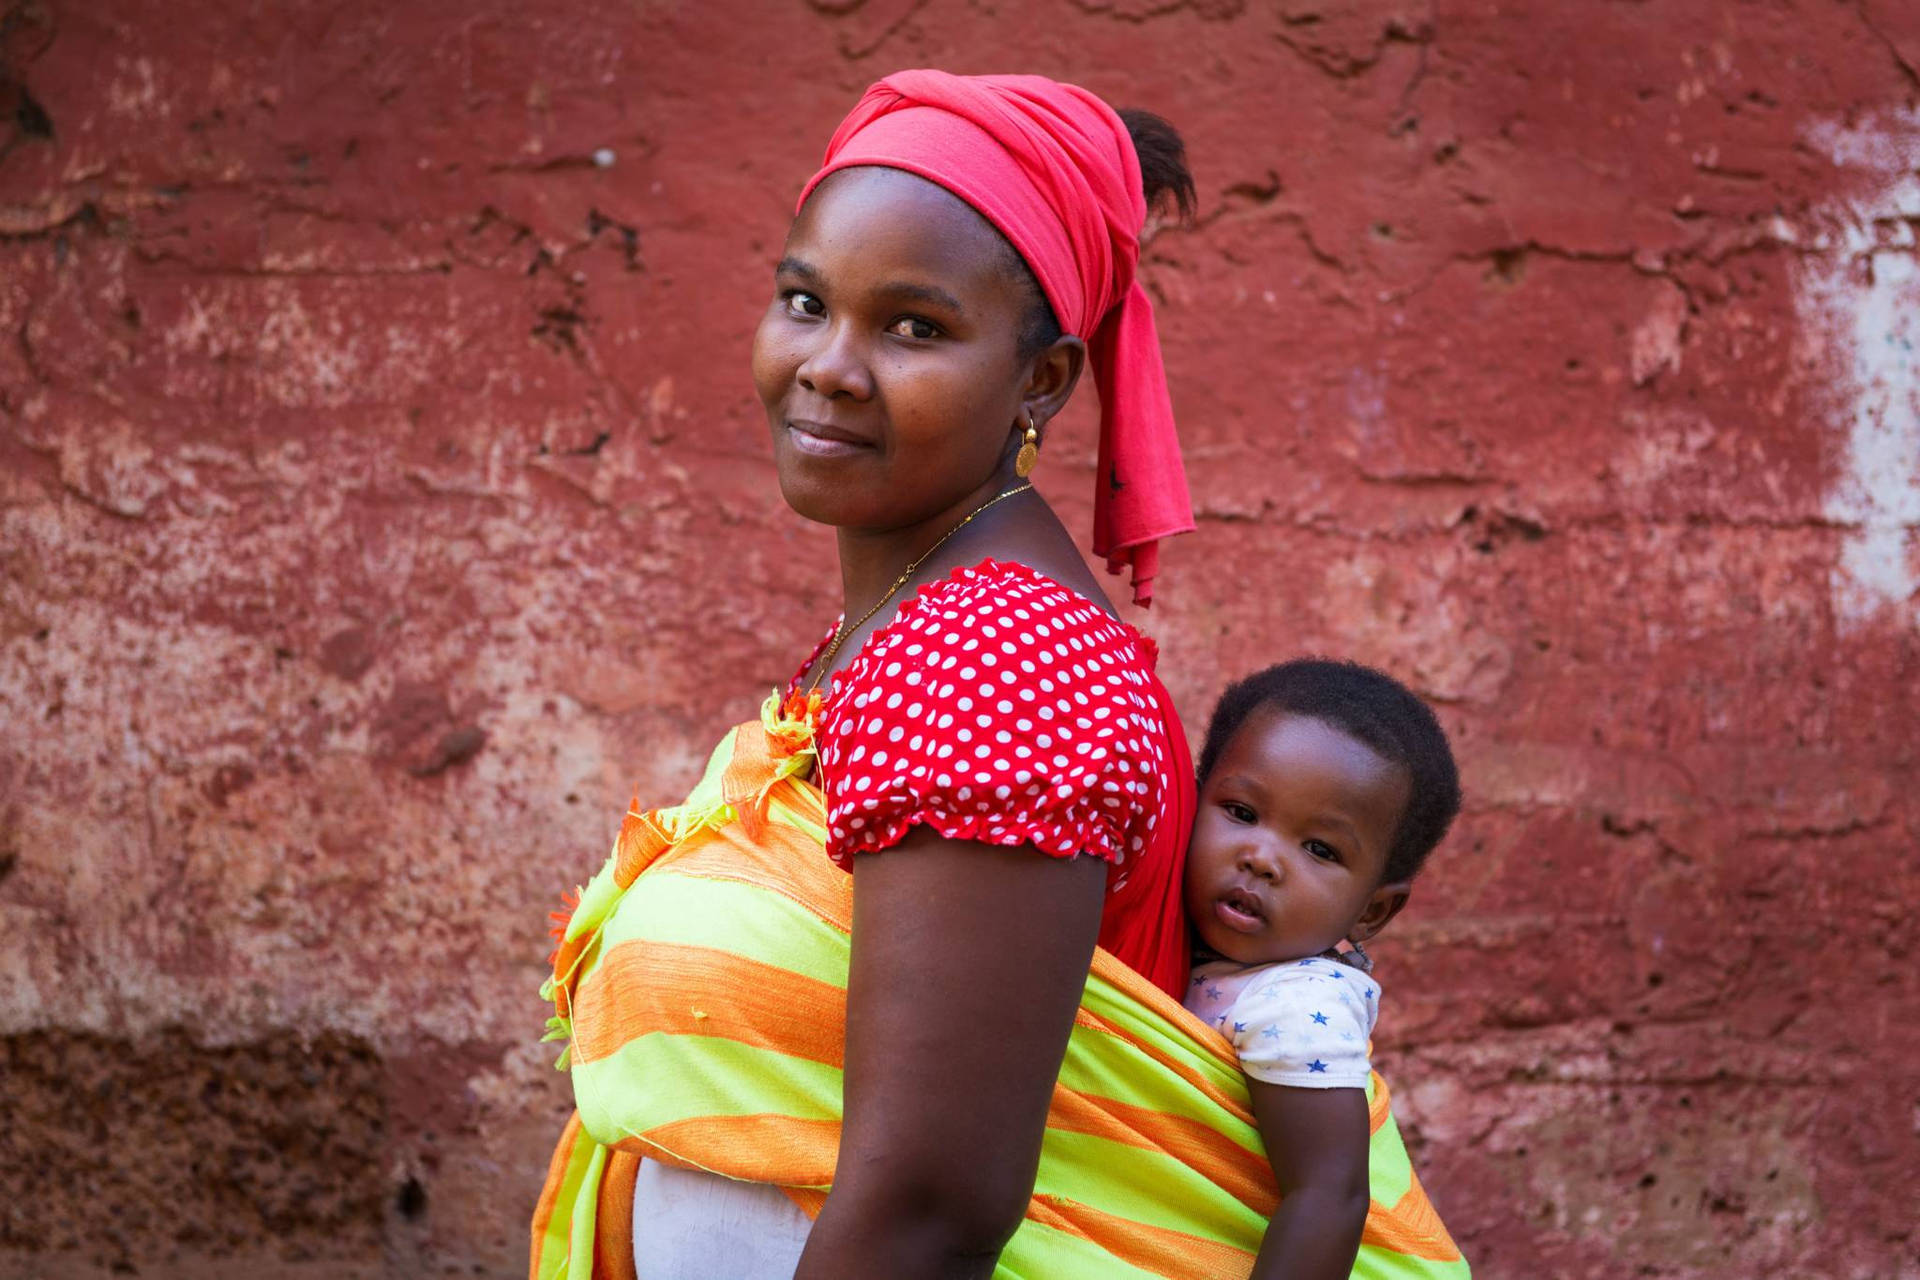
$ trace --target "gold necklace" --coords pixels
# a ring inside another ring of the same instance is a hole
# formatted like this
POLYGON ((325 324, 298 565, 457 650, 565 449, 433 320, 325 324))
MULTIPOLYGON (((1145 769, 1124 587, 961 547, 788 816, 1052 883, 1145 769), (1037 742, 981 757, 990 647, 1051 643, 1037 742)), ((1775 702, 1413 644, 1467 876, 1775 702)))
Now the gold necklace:
POLYGON ((817 688, 837 653, 845 637, 859 630, 908 582, 917 569, 947 541, 977 517, 1001 501, 1032 489, 1032 483, 1023 483, 998 494, 974 509, 923 553, 911 562, 883 596, 850 627, 843 622, 838 626, 827 648, 815 665, 815 676, 808 686, 809 693, 817 688))

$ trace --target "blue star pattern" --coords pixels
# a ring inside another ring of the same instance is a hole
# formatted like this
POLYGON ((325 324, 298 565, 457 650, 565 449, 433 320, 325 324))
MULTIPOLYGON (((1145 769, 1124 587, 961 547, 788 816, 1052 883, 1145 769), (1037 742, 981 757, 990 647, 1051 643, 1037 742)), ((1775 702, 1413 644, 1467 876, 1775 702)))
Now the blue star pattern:
POLYGON ((1247 968, 1220 960, 1198 967, 1185 1002, 1234 1044, 1242 1070, 1255 1079, 1284 1086, 1323 1088, 1365 1088, 1370 1068, 1366 1043, 1375 1025, 1379 989, 1372 977, 1317 956, 1301 960, 1247 968))

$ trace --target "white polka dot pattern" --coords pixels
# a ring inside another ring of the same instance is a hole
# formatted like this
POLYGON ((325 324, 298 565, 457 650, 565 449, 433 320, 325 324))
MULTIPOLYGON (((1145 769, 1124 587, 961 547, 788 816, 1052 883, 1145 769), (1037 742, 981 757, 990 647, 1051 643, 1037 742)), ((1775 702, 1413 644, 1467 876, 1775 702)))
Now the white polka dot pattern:
POLYGON ((1052 856, 1092 854, 1119 866, 1149 843, 1164 806, 1167 743, 1151 690, 1149 643, 1083 597, 1022 566, 990 561, 922 589, 834 680, 818 738, 821 770, 828 799, 828 853, 843 867, 855 853, 886 849, 922 822, 946 836, 1006 845, 1029 844, 1052 856))

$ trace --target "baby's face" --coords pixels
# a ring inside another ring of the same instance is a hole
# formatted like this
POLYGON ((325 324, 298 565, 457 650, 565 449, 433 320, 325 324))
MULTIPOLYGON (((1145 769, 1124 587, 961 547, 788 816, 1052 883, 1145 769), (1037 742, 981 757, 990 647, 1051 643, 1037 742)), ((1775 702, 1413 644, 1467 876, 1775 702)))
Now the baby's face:
POLYGON ((1410 795, 1407 773, 1356 739, 1322 721, 1265 707, 1254 710, 1226 745, 1201 790, 1186 869, 1185 906, 1200 939, 1216 954, 1244 964, 1270 963, 1320 954, 1351 933, 1370 937, 1406 899, 1407 885, 1379 883, 1394 834, 1410 795))

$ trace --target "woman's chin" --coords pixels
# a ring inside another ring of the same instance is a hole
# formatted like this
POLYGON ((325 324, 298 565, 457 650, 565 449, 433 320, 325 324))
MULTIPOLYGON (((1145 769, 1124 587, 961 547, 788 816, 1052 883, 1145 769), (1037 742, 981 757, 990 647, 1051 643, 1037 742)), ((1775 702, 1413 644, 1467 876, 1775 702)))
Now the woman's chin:
POLYGON ((777 474, 782 497, 791 510, 810 522, 836 527, 864 525, 871 520, 871 504, 862 498, 859 486, 843 470, 837 477, 831 470, 777 455, 777 474))

